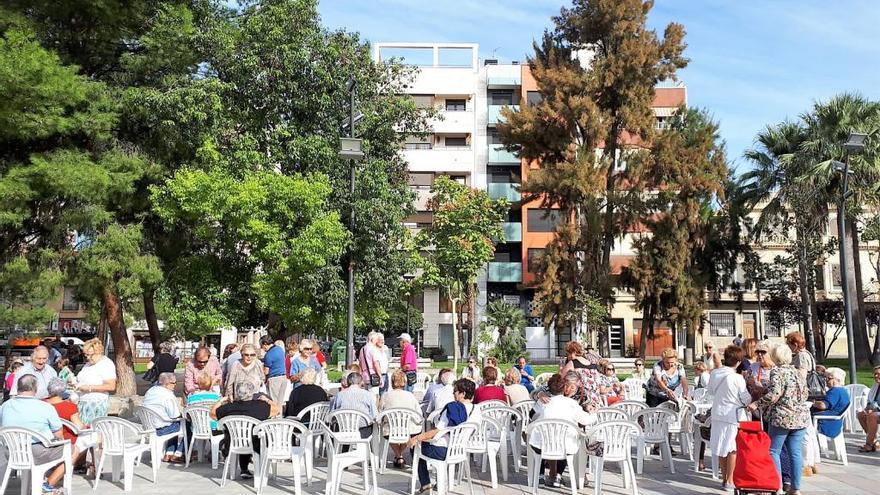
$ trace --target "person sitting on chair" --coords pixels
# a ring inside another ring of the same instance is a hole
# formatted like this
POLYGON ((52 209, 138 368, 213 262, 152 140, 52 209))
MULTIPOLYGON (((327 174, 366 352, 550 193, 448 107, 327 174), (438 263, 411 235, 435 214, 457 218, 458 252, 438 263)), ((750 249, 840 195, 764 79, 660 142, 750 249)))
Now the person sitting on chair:
MULTIPOLYGON (((226 396, 214 404, 210 412, 210 418, 218 420, 228 416, 239 415, 252 417, 259 421, 263 421, 276 416, 280 413, 280 408, 266 395, 257 395, 257 389, 251 381, 241 381, 234 388, 232 401, 226 396)), ((253 478, 253 473, 248 469, 252 455, 239 455, 238 460, 242 478, 247 479, 253 478)), ((224 456, 228 458, 230 441, 228 429, 224 428, 224 439, 221 444, 221 450, 224 456)), ((254 446, 254 451, 259 454, 259 441, 255 441, 254 446)))

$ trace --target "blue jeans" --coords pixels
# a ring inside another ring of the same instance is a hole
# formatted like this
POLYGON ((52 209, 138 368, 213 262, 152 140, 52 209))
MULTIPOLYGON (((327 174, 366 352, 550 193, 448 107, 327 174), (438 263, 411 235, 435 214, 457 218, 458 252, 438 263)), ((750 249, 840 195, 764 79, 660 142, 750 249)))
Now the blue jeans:
MULTIPOLYGON (((170 455, 183 454, 185 450, 185 444, 183 438, 179 437, 170 440, 166 443, 165 452, 166 455, 170 455)), ((158 436, 174 433, 180 431, 180 422, 174 422, 166 426, 155 429, 158 436)))
POLYGON ((800 490, 803 463, 803 455, 802 451, 805 432, 804 428, 792 430, 777 427, 771 425, 768 431, 771 441, 770 453, 782 480, 790 482, 792 490, 800 490))
MULTIPOLYGON (((421 456, 438 460, 445 460, 447 452, 447 448, 434 446, 428 442, 421 442, 421 456)), ((431 481, 430 478, 426 460, 420 458, 418 466, 418 474, 421 486, 429 485, 431 481)))
POLYGON ((383 383, 382 386, 379 391, 380 395, 382 395, 389 390, 389 383, 388 374, 386 374, 388 373, 382 374, 382 379, 383 383))

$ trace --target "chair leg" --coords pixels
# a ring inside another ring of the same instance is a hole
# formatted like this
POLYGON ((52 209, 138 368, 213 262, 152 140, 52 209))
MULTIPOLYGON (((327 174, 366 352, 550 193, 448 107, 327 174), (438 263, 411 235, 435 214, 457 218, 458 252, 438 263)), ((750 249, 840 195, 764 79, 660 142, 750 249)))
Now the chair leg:
POLYGON ((224 466, 222 474, 220 486, 225 487, 226 482, 228 473, 230 468, 230 464, 233 462, 234 454, 229 454, 226 458, 224 462, 224 466))
MULTIPOLYGON (((490 473, 491 485, 493 489, 497 489, 498 485, 498 472, 497 459, 495 454, 491 453, 486 457, 488 457, 488 461, 490 473)), ((469 462, 465 464, 469 466, 469 462)), ((485 469, 482 471, 485 472, 485 469)))
POLYGON ((631 463, 628 459, 625 463, 626 469, 629 477, 632 490, 632 495, 639 495, 637 486, 636 477, 631 463))
POLYGON ((507 439, 502 436, 500 448, 499 452, 500 456, 502 478, 506 483, 508 480, 508 452, 507 439))
POLYGON ((2 481, 2 484, 0 484, 0 494, 5 494, 6 489, 12 470, 9 464, 8 465, 8 458, 2 481))
POLYGON ((414 451, 413 456, 411 474, 411 486, 410 495, 415 495, 417 475, 417 471, 420 458, 420 449, 417 447, 414 451))
POLYGON ((103 467, 106 455, 104 451, 102 450, 97 466, 93 488, 95 490, 101 477, 103 471, 103 467))
MULTIPOLYGON (((470 463, 466 462, 465 461, 464 471, 466 471, 466 475, 468 479, 469 494, 474 495, 473 482, 472 480, 471 469, 470 463)), ((497 483, 497 473, 496 475, 496 485, 497 483)))
POLYGON ((569 466, 571 466, 572 471, 569 477, 572 493, 572 495, 577 495, 578 487, 578 470, 577 466, 575 462, 574 456, 567 456, 567 461, 569 466))
POLYGON ((123 477, 124 491, 129 493, 132 489, 134 473, 134 456, 123 455, 123 471, 124 469, 123 477))
POLYGON ((636 471, 640 476, 643 472, 643 466, 645 445, 643 441, 639 440, 638 442, 636 451, 637 455, 637 462, 636 471))
POLYGON ((594 495, 601 495, 602 478, 604 469, 604 459, 601 457, 594 457, 595 463, 594 488, 594 495))
POLYGON ((295 494, 298 495, 302 494, 301 487, 301 477, 302 475, 301 470, 303 459, 299 458, 295 458, 293 462, 294 482, 295 494))
POLYGON ((438 495, 446 495, 448 487, 447 476, 448 470, 443 467, 439 467, 436 469, 437 477, 437 491, 438 495))
POLYGON ((671 451, 671 446, 668 440, 667 442, 664 443, 664 448, 667 460, 668 460, 670 472, 671 474, 675 474, 675 471, 673 459, 671 451))

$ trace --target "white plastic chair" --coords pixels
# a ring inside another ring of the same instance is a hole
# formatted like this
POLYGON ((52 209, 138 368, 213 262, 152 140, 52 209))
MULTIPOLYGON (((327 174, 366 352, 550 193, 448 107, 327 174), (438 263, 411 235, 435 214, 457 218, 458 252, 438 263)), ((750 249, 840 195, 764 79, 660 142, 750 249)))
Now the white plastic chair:
MULTIPOLYGON (((521 420, 520 412, 507 405, 493 405, 481 409, 483 417, 489 416, 496 421, 501 429, 496 433, 490 430, 489 435, 489 440, 495 442, 500 442, 500 455, 503 479, 507 482, 508 470, 508 453, 512 452, 515 461, 520 454, 522 439, 516 435, 517 425, 521 420)), ((514 463, 514 471, 519 473, 519 461, 514 463)), ((485 473, 485 462, 482 469, 485 473)))
POLYGON ((596 411, 597 423, 602 423, 617 420, 626 421, 630 420, 628 414, 620 408, 605 407, 599 409, 596 411))
POLYGON ((625 401, 620 401, 610 406, 610 407, 624 410, 630 419, 632 419, 636 413, 648 409, 647 403, 631 400, 623 400, 625 401))
POLYGON ((514 428, 512 440, 512 449, 514 457, 514 466, 517 473, 523 465, 522 460, 524 440, 523 435, 525 428, 531 421, 530 416, 535 403, 533 400, 524 400, 510 406, 519 413, 517 421, 514 428))
POLYGON ((705 422, 701 422, 694 418, 692 419, 692 459, 694 462, 694 471, 699 473, 699 452, 702 446, 704 446, 704 457, 709 457, 711 460, 711 471, 713 479, 718 479, 718 459, 712 455, 709 445, 710 441, 704 438, 701 433, 701 428, 711 428, 711 419, 707 418, 705 422))
POLYGON ((494 399, 493 400, 489 400, 481 402, 475 406, 482 408, 480 409, 482 410, 489 407, 505 407, 509 405, 506 403, 508 402, 494 399))
POLYGON ((323 401, 308 406, 302 410, 295 418, 306 425, 310 432, 306 440, 306 447, 309 454, 313 460, 316 454, 320 453, 323 445, 323 437, 320 426, 322 424, 326 424, 326 418, 329 413, 329 401, 323 401), (304 419, 308 415, 308 422, 304 419))
POLYGON ((162 462, 162 453, 167 443, 173 439, 182 439, 185 446, 187 442, 186 431, 186 424, 183 417, 173 419, 164 417, 163 415, 148 407, 139 406, 134 408, 133 414, 141 425, 144 431, 150 431, 149 441, 150 443, 151 465, 158 469, 162 462), (180 425, 180 429, 176 432, 160 435, 157 432, 154 425, 158 423, 173 423, 177 421, 180 425))
POLYGON ((623 385, 625 393, 625 397, 627 400, 640 401, 644 402, 646 393, 644 387, 647 381, 636 378, 628 378, 623 381, 623 385))
MULTIPOLYGON (((59 418, 62 424, 65 428, 69 429, 74 436, 79 437, 82 435, 92 435, 94 432, 90 429, 82 429, 78 428, 75 424, 68 420, 62 419, 64 418, 59 418)), ((93 465, 94 463, 95 457, 93 448, 88 448, 85 453, 87 456, 91 455, 93 465)))
POLYGON ((72 446, 68 440, 53 440, 38 432, 23 428, 11 427, 0 428, 0 438, 6 449, 7 461, 0 490, 0 494, 4 494, 8 481, 13 470, 18 471, 21 475, 21 494, 25 495, 29 484, 31 495, 42 495, 43 480, 47 472, 63 462, 65 468, 63 484, 69 494, 72 487, 72 446), (34 438, 45 447, 63 446, 62 455, 59 459, 37 465, 33 456, 32 447, 34 438))
POLYGON ((273 470, 273 477, 277 477, 277 462, 291 461, 293 465, 294 479, 294 495, 301 495, 301 466, 305 466, 307 477, 307 484, 310 485, 311 475, 311 465, 308 460, 305 442, 310 433, 307 427, 300 422, 287 418, 265 420, 254 428, 253 434, 260 439, 260 450, 259 463, 254 470, 259 472, 260 483, 256 486, 256 494, 260 495, 264 486, 268 483, 268 468, 271 463, 273 470), (294 444, 295 439, 299 440, 300 446, 294 444))
MULTIPOLYGON (((228 455, 225 460, 220 486, 224 488, 228 476, 233 480, 238 472, 238 455, 253 455, 254 466, 260 466, 260 456, 255 453, 253 446, 253 430, 260 422, 253 417, 240 415, 222 417, 218 422, 218 429, 228 431, 229 445, 228 455), (230 473, 230 465, 233 473, 230 473)), ((254 485, 256 489, 261 483, 259 469, 254 469, 254 485)))
POLYGON ((669 424, 674 423, 677 419, 676 413, 668 409, 662 408, 652 408, 636 413, 633 417, 634 423, 643 425, 641 433, 636 438, 637 473, 642 474, 646 447, 653 445, 661 446, 661 458, 665 457, 669 464, 670 473, 675 474, 669 439, 669 424))
POLYGON ((574 458, 578 451, 571 452, 567 448, 567 440, 573 437, 578 445, 582 442, 583 433, 575 422, 558 419, 540 419, 529 424, 526 429, 527 468, 530 491, 533 495, 537 494, 539 481, 540 466, 542 460, 566 460, 573 471, 569 477, 572 491, 572 495, 577 495, 578 485, 578 480, 583 473, 577 473, 577 465, 574 458), (536 433, 540 434, 540 453, 535 452, 531 447, 531 439, 536 433))
POLYGON ((411 436, 411 432, 414 426, 421 426, 424 421, 420 414, 413 410, 402 408, 392 408, 384 411, 378 415, 375 422, 379 431, 379 447, 378 468, 381 475, 386 472, 388 452, 391 444, 406 444, 409 440, 411 436), (386 435, 385 428, 387 428, 387 438, 386 435))
POLYGON ((708 389, 704 388, 694 389, 692 392, 692 400, 696 403, 700 404, 711 403, 713 398, 708 389))
MULTIPOLYGON (((456 427, 440 431, 435 438, 439 438, 439 435, 448 434, 447 453, 445 460, 438 460, 426 457, 424 459, 429 470, 433 468, 437 474, 437 495, 446 495, 453 479, 453 474, 456 467, 461 464, 468 480, 470 495, 474 495, 470 467, 466 448, 472 437, 477 431, 477 425, 470 423, 466 423, 456 427)), ((417 472, 419 462, 422 458, 421 451, 421 443, 418 443, 414 449, 413 460, 413 467, 411 475, 411 495, 415 494, 416 486, 418 477, 417 472)))
POLYGON ((624 488, 631 486, 633 495, 638 495, 638 491, 630 454, 632 438, 640 433, 639 425, 631 421, 619 420, 612 420, 596 425, 589 429, 586 435, 589 439, 602 442, 603 446, 603 456, 591 458, 594 477, 594 495, 602 494, 602 475, 605 463, 616 462, 620 463, 620 469, 624 488))
POLYGON ((418 391, 423 393, 427 390, 428 386, 432 379, 428 373, 424 372, 417 371, 417 377, 416 382, 413 386, 413 392, 418 391))
POLYGON ((818 422, 823 421, 844 420, 848 415, 852 405, 851 403, 844 412, 839 415, 832 416, 824 415, 819 415, 813 416, 813 425, 816 430, 819 445, 820 453, 828 452, 828 442, 830 441, 834 451, 835 458, 841 462, 845 466, 849 465, 846 451, 846 447, 843 428, 836 437, 830 439, 821 433, 818 429, 818 422))
POLYGON ((860 384, 850 384, 845 386, 850 398, 850 405, 845 424, 845 428, 851 433, 855 433, 856 425, 859 425, 857 416, 858 412, 863 410, 867 403, 869 391, 870 390, 867 386, 860 384))
MULTIPOLYGON (((374 495, 378 493, 377 479, 375 465, 371 460, 370 446, 372 441, 371 437, 362 439, 356 426, 352 432, 349 418, 343 416, 341 421, 334 422, 332 417, 328 419, 328 424, 339 424, 340 431, 336 432, 332 431, 329 426, 321 423, 320 427, 324 435, 327 446, 327 479, 325 487, 325 495, 338 495, 343 473, 346 468, 359 464, 363 465, 364 494, 369 495, 370 489, 370 475, 372 475, 372 482, 374 495), (342 447, 347 445, 351 449, 347 452, 341 452, 342 447)), ((330 416, 340 412, 349 413, 355 413, 366 418, 366 415, 357 411, 334 411, 330 416)))
MULTIPOLYGON (((114 417, 102 417, 92 421, 92 427, 100 436, 101 454, 98 462, 93 490, 97 488, 102 473, 105 460, 108 456, 112 458, 112 480, 117 483, 119 476, 120 460, 123 468, 123 475, 124 491, 129 492, 132 488, 135 464, 143 453, 151 450, 150 439, 154 432, 150 430, 143 430, 141 426, 126 420, 114 417)), ((153 484, 157 483, 158 475, 158 462, 152 463, 153 484)))
POLYGON ((197 441, 199 446, 199 460, 201 458, 206 446, 210 447, 212 469, 217 469, 219 465, 219 445, 223 438, 222 434, 214 434, 211 428, 210 410, 211 406, 204 404, 198 404, 187 407, 184 411, 184 418, 188 420, 191 426, 191 436, 186 450, 185 461, 185 467, 189 467, 193 451, 197 441))
POLYGON ((536 387, 541 386, 546 384, 553 375, 553 373, 542 373, 536 376, 534 382, 534 386, 536 387))
POLYGON ((668 427, 669 434, 673 436, 678 436, 680 447, 683 454, 688 455, 691 460, 692 458, 691 442, 692 438, 690 428, 692 425, 692 419, 697 410, 694 404, 688 401, 679 401, 677 411, 676 411, 674 402, 668 401, 659 405, 658 407, 668 409, 676 414, 676 420, 670 423, 668 427))
MULTIPOLYGON (((467 454, 472 455, 480 455, 482 459, 482 471, 485 472, 488 460, 488 466, 492 488, 497 490, 498 484, 498 469, 497 462, 499 455, 505 455, 501 453, 502 445, 500 438, 503 431, 500 423, 493 418, 488 416, 482 416, 480 425, 471 436, 465 447, 467 454)), ((507 478, 506 466, 503 473, 505 482, 507 478)))

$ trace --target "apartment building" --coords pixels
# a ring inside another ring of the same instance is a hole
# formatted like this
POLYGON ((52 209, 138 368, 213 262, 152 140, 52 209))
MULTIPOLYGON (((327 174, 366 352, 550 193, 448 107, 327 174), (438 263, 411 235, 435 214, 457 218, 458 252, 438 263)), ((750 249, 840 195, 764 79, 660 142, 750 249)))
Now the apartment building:
MULTIPOLYGON (((552 238, 560 214, 542 207, 539 201, 523 202, 519 190, 522 180, 537 165, 520 159, 516 154, 504 150, 496 129, 504 106, 514 109, 540 101, 540 93, 527 65, 518 63, 500 64, 495 60, 479 60, 477 44, 457 43, 380 43, 373 46, 376 60, 399 56, 420 68, 415 81, 406 88, 420 106, 437 108, 441 117, 431 122, 433 133, 425 139, 408 139, 403 152, 410 167, 410 186, 417 194, 416 213, 406 221, 409 228, 416 230, 429 226, 433 216, 426 206, 432 181, 439 175, 447 175, 474 188, 485 189, 492 198, 506 198, 512 205, 504 224, 507 241, 497 246, 495 256, 478 282, 477 322, 488 300, 502 299, 523 309, 527 316, 527 349, 533 359, 555 359, 573 335, 544 327, 533 302, 536 282, 534 264, 552 238)), ((706 316, 707 326, 697 342, 712 339, 721 344, 737 335, 778 338, 797 328, 772 328, 767 321, 767 311, 755 290, 746 290, 739 299, 732 294, 712 294, 706 316)), ((410 301, 423 312, 422 347, 441 348, 448 356, 453 353, 451 302, 439 290, 429 290, 410 301)), ((610 317, 609 345, 613 356, 625 356, 629 347, 637 345, 643 318, 631 294, 618 289, 610 317)), ((653 105, 657 127, 662 129, 678 107, 687 103, 687 87, 677 83, 657 86, 653 105)), ((873 268, 880 250, 876 244, 865 244, 861 251, 863 277, 871 304, 878 304, 878 275, 873 268)), ((836 261, 830 261, 819 269, 820 299, 840 300, 840 279, 836 261)), ((673 335, 668 325, 660 323, 655 329, 655 337, 647 345, 649 355, 657 355, 665 347, 683 348, 686 335, 673 335)), ((612 272, 617 275, 635 255, 631 242, 643 233, 631 232, 618 239, 612 253, 612 272)), ((783 235, 756 246, 762 259, 769 262, 776 256, 785 254, 788 239, 783 235)), ((839 338, 832 348, 832 355, 845 353, 846 340, 839 338)), ((836 225, 831 225, 825 236, 836 236, 836 225)), ((753 213, 756 218, 760 213, 760 205, 753 213)))

